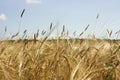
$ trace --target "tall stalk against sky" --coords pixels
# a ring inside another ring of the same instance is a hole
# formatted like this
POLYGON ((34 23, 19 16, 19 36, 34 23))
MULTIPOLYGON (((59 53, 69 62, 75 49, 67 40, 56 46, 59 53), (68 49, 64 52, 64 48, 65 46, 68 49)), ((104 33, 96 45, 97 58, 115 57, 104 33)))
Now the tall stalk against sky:
POLYGON ((18 32, 20 32, 20 29, 22 21, 23 16, 25 12, 25 10, 24 8, 20 16, 20 21, 19 25, 18 32))

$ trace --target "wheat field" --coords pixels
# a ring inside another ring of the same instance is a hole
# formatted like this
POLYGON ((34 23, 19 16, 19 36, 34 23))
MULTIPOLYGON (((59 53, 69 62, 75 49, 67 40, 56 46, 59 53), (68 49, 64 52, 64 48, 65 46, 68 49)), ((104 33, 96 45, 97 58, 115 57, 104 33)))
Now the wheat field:
POLYGON ((8 40, 0 41, 0 80, 120 80, 120 53, 120 42, 119 40, 95 39, 76 39, 72 38, 74 39, 63 39, 43 40, 16 40, 8 40))

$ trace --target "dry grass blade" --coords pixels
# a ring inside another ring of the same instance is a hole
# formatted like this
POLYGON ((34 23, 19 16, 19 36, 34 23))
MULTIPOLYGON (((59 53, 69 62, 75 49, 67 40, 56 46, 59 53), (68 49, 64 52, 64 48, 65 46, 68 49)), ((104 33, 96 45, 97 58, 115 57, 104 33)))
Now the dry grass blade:
POLYGON ((25 29, 23 33, 24 34, 26 34, 27 30, 25 29))
POLYGON ((50 25, 50 31, 52 28, 52 22, 50 25))
POLYGON ((96 37, 94 33, 92 37, 94 39, 96 39, 96 37))
POLYGON ((85 32, 81 32, 79 36, 79 37, 83 35, 84 33, 85 32))
POLYGON ((81 36, 86 32, 90 25, 88 24, 86 28, 85 27, 84 31, 79 34, 79 38, 81 36))
POLYGON ((19 32, 18 32, 14 35, 12 35, 11 39, 16 38, 14 37, 18 36, 19 32))
POLYGON ((25 10, 24 8, 21 14, 21 18, 22 18, 25 11, 25 10))
POLYGON ((46 31, 44 30, 43 29, 41 34, 44 35, 45 35, 46 31))
POLYGON ((80 65, 80 61, 76 66, 71 73, 70 78, 70 80, 74 80, 74 77, 78 70, 80 65))
POLYGON ((27 32, 26 28, 23 33, 22 40, 24 38, 27 32))
POLYGON ((38 38, 39 34, 39 29, 38 29, 36 34, 38 38))
POLYGON ((86 28, 83 30, 86 31, 90 25, 88 24, 86 28))
POLYGON ((63 30, 62 28, 61 36, 63 36, 65 31, 65 25, 63 25, 63 30))
POLYGON ((65 32, 65 25, 63 25, 63 29, 62 32, 65 32))
POLYGON ((107 32, 109 36, 110 38, 112 34, 112 30, 108 30, 107 28, 107 32))
POLYGON ((109 36, 111 37, 112 33, 112 31, 111 29, 109 36))
POLYGON ((39 30, 38 28, 37 33, 34 34, 34 42, 36 43, 37 40, 39 36, 39 30))
POLYGON ((34 36, 34 43, 36 43, 37 37, 35 33, 34 36))

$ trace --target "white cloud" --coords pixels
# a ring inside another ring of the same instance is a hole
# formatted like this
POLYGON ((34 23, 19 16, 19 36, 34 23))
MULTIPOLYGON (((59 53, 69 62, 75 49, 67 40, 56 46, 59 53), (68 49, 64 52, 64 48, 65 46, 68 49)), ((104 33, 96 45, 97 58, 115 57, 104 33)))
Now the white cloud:
POLYGON ((7 18, 5 14, 0 14, 0 20, 4 20, 3 21, 7 19, 7 18))
POLYGON ((37 4, 42 3, 42 0, 26 0, 26 3, 29 4, 37 4))

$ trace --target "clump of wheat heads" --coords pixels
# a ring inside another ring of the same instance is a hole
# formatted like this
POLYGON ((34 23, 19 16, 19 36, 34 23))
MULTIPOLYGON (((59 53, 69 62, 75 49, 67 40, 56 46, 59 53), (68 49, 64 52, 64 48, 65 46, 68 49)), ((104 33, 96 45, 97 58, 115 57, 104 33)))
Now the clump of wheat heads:
POLYGON ((119 79, 120 72, 119 74, 120 64, 119 66, 120 52, 119 41, 108 40, 88 39, 72 39, 66 38, 68 39, 63 39, 57 38, 60 40, 47 40, 47 39, 51 32, 52 28, 52 26, 50 30, 50 31, 43 40, 38 40, 35 44, 33 39, 33 41, 28 40, 26 41, 22 41, 22 40, 18 42, 16 41, 1 41, 0 44, 0 79, 5 80, 119 80, 120 78, 119 79))
MULTIPOLYGON (((95 37, 91 39, 78 39, 70 38, 69 36, 69 32, 65 30, 65 26, 63 24, 63 29, 61 33, 60 38, 58 34, 56 39, 49 40, 48 38, 55 28, 56 24, 53 28, 53 24, 51 22, 50 27, 48 34, 44 29, 41 34, 46 36, 42 39, 37 39, 39 35, 39 30, 34 34, 34 38, 31 40, 25 38, 27 30, 26 29, 23 33, 22 39, 18 40, 8 40, 0 41, 0 79, 3 80, 118 80, 120 79, 119 75, 120 65, 119 66, 120 60, 120 47, 119 40, 95 39, 95 37)), ((83 30, 85 31, 81 32, 79 36, 81 36, 85 33, 89 26, 89 25, 83 30)), ((12 35, 11 39, 13 39, 18 36, 19 32, 18 32, 14 35, 12 35)), ((108 30, 107 31, 110 38, 112 34, 112 31, 108 30)), ((21 17, 21 19, 23 15, 25 10, 23 10, 21 17)), ((74 36, 76 36, 76 32, 73 32, 74 36)))

